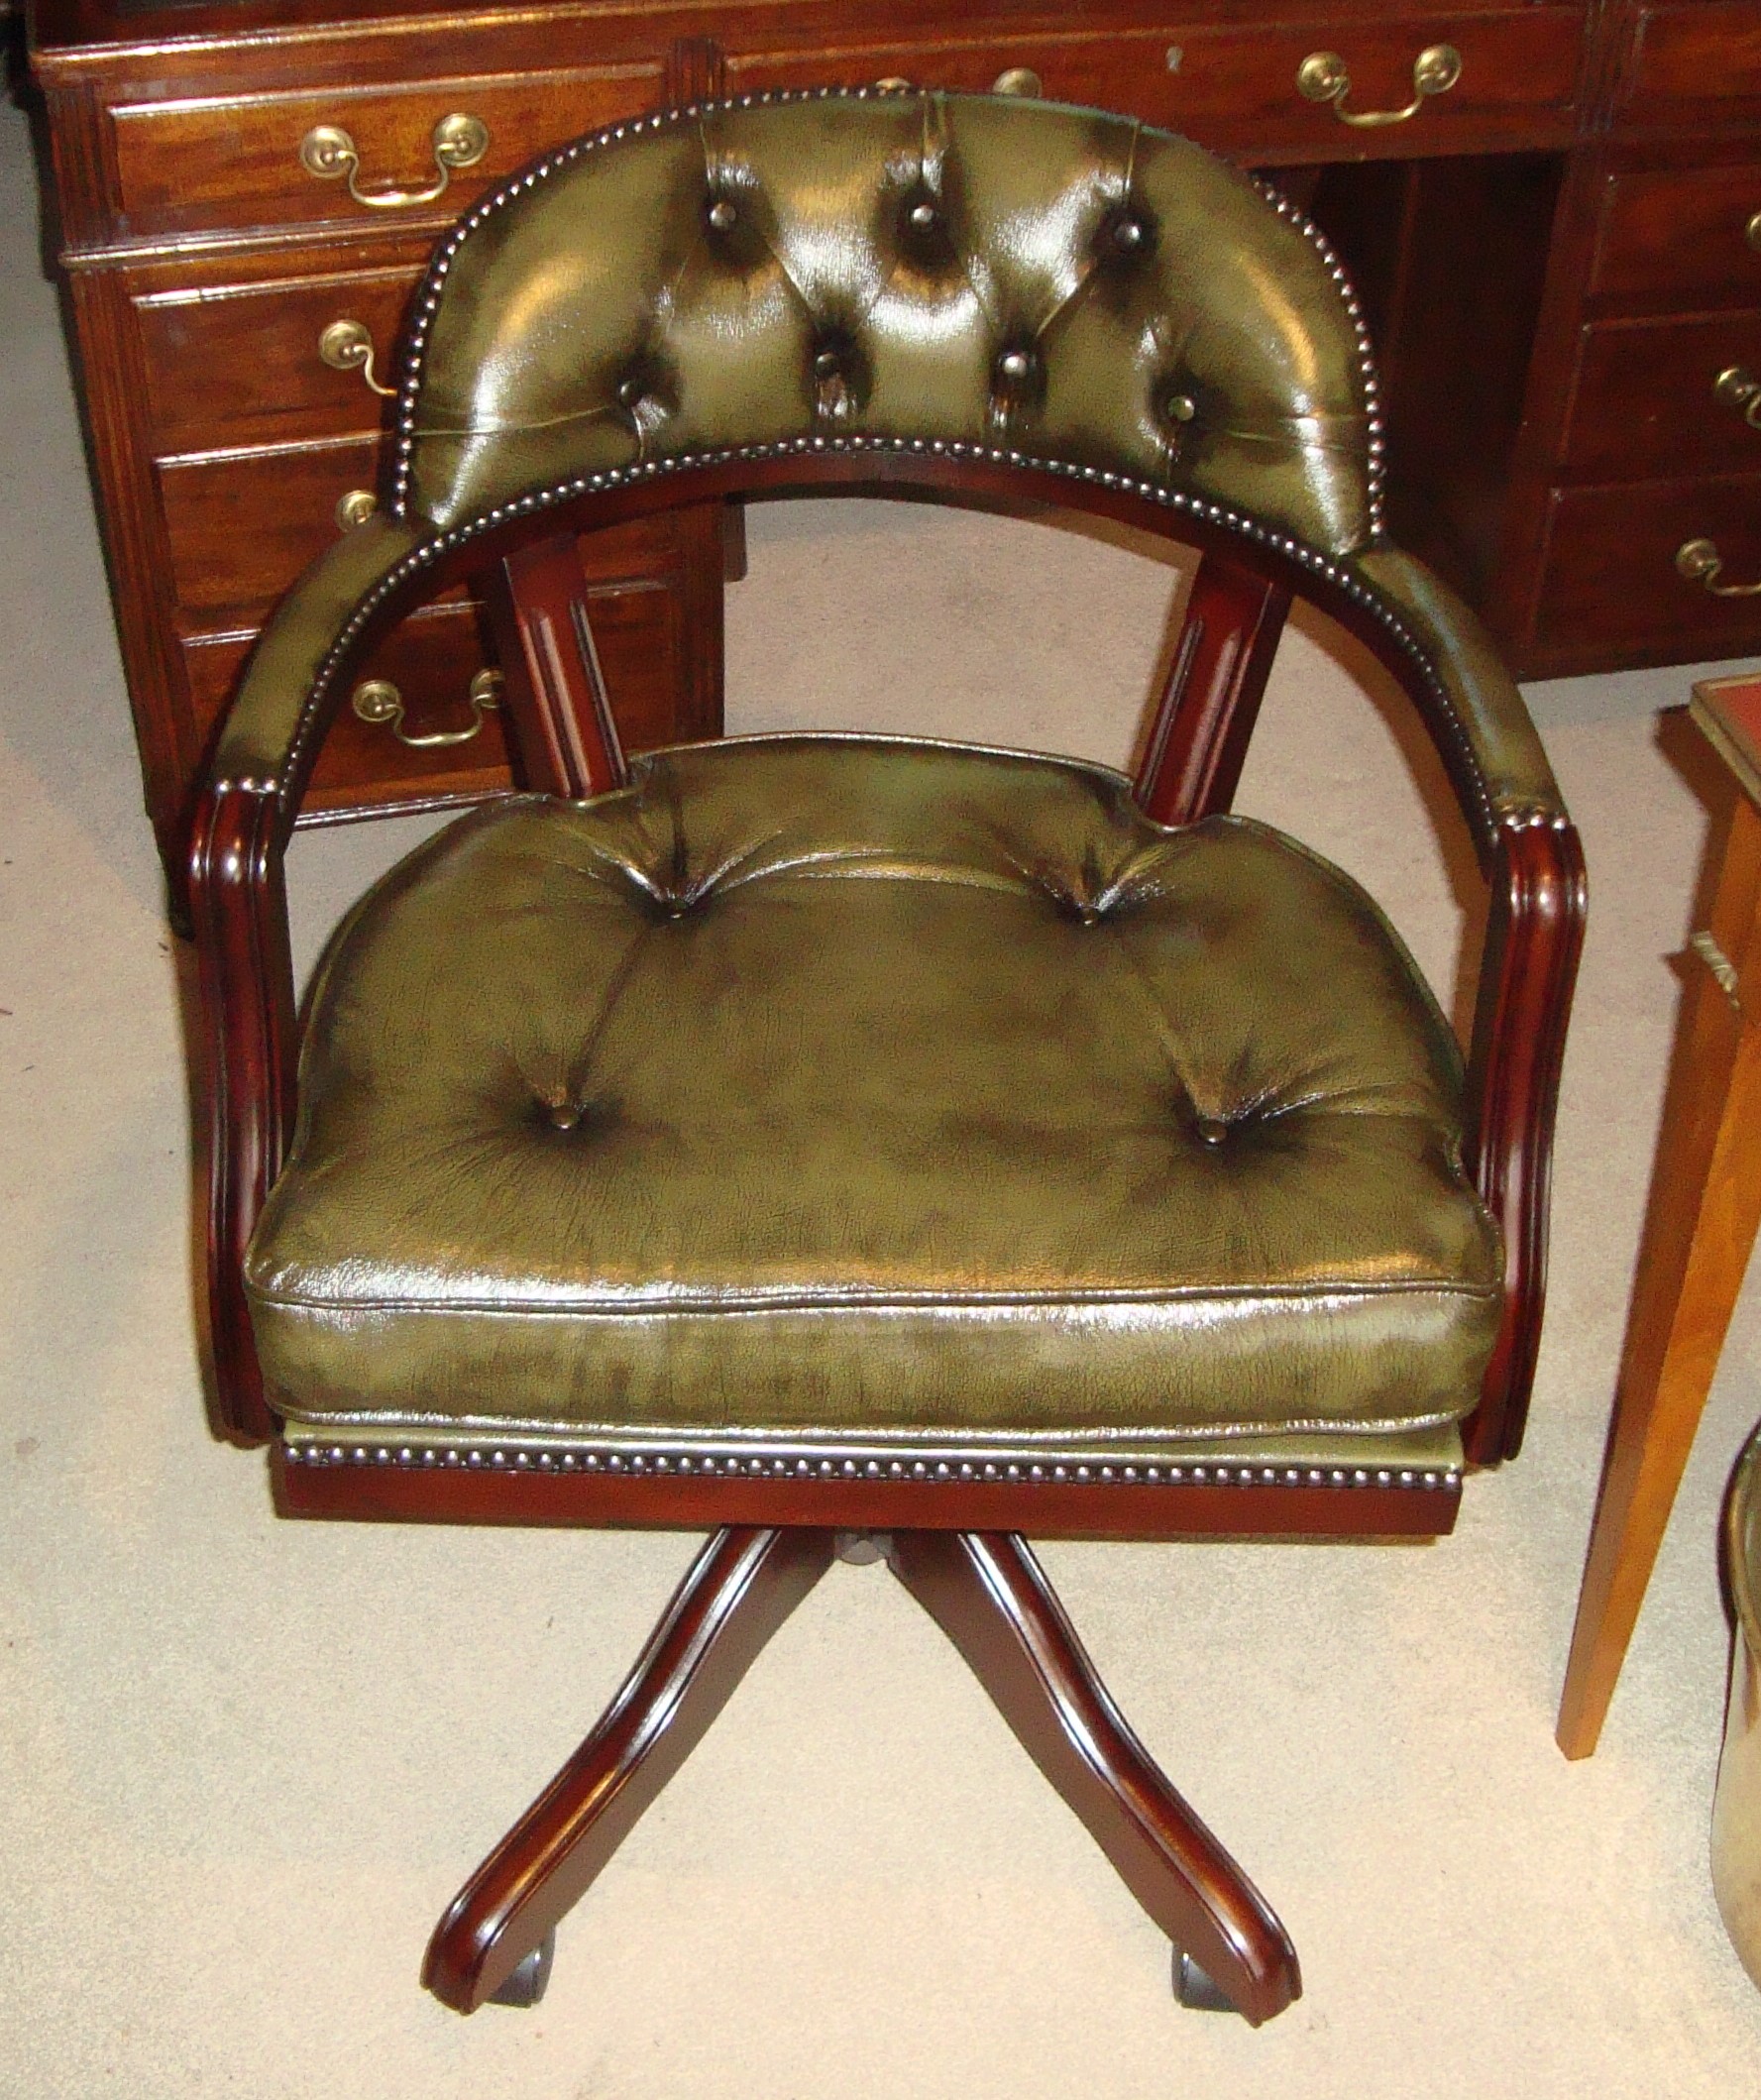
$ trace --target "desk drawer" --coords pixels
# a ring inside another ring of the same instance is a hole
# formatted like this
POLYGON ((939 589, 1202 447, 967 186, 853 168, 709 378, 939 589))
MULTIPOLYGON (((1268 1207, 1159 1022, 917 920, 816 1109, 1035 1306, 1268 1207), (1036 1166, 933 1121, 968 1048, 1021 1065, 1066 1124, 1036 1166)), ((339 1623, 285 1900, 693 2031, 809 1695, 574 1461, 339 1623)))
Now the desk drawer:
POLYGON ((1761 641, 1761 596, 1718 596, 1677 570, 1677 553, 1687 543, 1705 539, 1714 545, 1723 567, 1712 581, 1726 587, 1761 582, 1761 476, 1555 492, 1551 503, 1536 637, 1541 648, 1618 658, 1623 652, 1648 655, 1659 661, 1708 659, 1753 651, 1761 641))
POLYGON ((375 430, 383 421, 383 402, 374 386, 387 387, 403 315, 422 270, 404 264, 381 269, 155 291, 134 300, 148 380, 150 429, 156 450, 166 453, 216 449, 223 446, 307 440, 375 430))
MULTIPOLYGON (((336 511, 345 496, 379 488, 379 437, 369 436, 322 445, 160 463, 163 509, 171 545, 173 582, 183 633, 195 635, 254 628, 306 566, 343 530, 336 511)), ((676 582, 702 529, 713 561, 708 572, 718 591, 718 505, 711 505, 713 531, 697 509, 611 527, 583 541, 592 576, 626 587, 640 579, 676 582)))
POLYGON ((658 104, 662 73, 655 64, 511 77, 426 81, 402 86, 126 104, 111 110, 124 238, 297 224, 344 224, 383 231, 411 222, 443 226, 480 194, 551 146, 658 104), (345 133, 358 162, 332 156, 330 176, 314 173, 301 155, 316 156, 313 135, 345 133))
POLYGON ((1745 304, 1761 299, 1761 164, 1747 162, 1695 168, 1618 173, 1607 178, 1588 290, 1605 299, 1667 302, 1675 306, 1745 304))
POLYGON ((321 445, 161 462, 159 473, 162 506, 170 544, 173 592, 187 631, 210 632, 257 624, 297 576, 342 529, 336 512, 345 496, 377 491, 381 440, 377 433, 321 445))
POLYGON ((1734 114, 1743 101, 1761 102, 1761 0, 1691 0, 1691 4, 1642 10, 1638 18, 1624 113, 1650 117, 1697 104, 1700 117, 1734 114))
POLYGON ((1584 331, 1564 463, 1576 478, 1598 481, 1761 470, 1761 312, 1749 311, 1689 319, 1608 322, 1584 331))
POLYGON ((1117 109, 1260 160, 1357 158, 1367 153, 1466 152, 1518 131, 1529 146, 1542 143, 1554 114, 1563 140, 1575 91, 1582 24, 1575 8, 1535 6, 1505 13, 1419 15, 1349 26, 1182 26, 1115 33, 1001 33, 919 41, 855 41, 814 53, 729 51, 726 70, 733 90, 905 79, 916 85, 988 92, 1008 73, 1031 75, 1046 98, 1117 109), (1339 105, 1308 98, 1297 84, 1304 59, 1335 53, 1351 82, 1339 105), (1418 54, 1443 43, 1460 53, 1461 75, 1445 90, 1415 98, 1413 75, 1418 54), (1400 121, 1367 127, 1350 124, 1342 114, 1402 110, 1416 99, 1418 107, 1400 121))

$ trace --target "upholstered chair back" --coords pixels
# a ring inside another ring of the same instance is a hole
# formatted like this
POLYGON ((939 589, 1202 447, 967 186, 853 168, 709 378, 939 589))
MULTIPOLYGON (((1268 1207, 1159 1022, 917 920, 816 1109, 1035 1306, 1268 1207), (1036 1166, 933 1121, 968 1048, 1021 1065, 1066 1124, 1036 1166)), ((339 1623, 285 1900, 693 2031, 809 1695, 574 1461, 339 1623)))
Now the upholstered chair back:
POLYGON ((447 532, 523 495, 726 450, 906 444, 970 448, 1153 483, 1181 501, 1246 514, 1332 557, 1355 552, 1377 535, 1379 452, 1375 387, 1361 316, 1321 238, 1288 206, 1189 142, 1092 111, 932 93, 862 92, 756 99, 646 118, 569 146, 476 207, 439 251, 418 300, 399 407, 390 511, 415 529, 447 532))

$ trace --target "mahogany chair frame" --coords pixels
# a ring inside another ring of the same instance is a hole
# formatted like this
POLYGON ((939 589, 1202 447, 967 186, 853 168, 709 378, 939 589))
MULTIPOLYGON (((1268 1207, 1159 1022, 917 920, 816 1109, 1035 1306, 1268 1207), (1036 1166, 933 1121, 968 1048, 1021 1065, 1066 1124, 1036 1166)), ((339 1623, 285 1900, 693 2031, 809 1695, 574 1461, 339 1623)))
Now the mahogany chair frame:
POLYGON ((365 606, 318 676, 286 780, 209 786, 194 815, 189 875, 211 1100, 207 1257, 221 1426, 236 1442, 270 1445, 276 1503, 285 1515, 478 1522, 706 1526, 715 1532, 607 1716, 462 1892, 435 1934, 424 1980, 461 2011, 528 1984, 549 1934, 712 1719, 754 1655, 827 1565, 837 1533, 880 1534, 894 1570, 947 1632, 1152 1916, 1248 2020, 1268 2019, 1300 1992, 1295 1951, 1255 1888, 1160 1776, 1117 1713, 1019 1535, 1164 1538, 1210 1535, 1437 1535, 1452 1529, 1461 1486, 1456 1468, 1009 1463, 951 1449, 945 1457, 837 1456, 770 1441, 758 1455, 283 1442, 263 1388, 241 1277, 246 1245, 293 1131, 299 1023, 289 956, 282 855, 317 750, 355 664, 415 603, 469 576, 489 585, 518 766, 527 788, 578 798, 618 786, 626 775, 587 617, 578 534, 691 502, 841 490, 1077 510, 1200 549, 1200 564, 1133 788, 1147 816, 1175 826, 1229 810, 1289 604, 1299 595, 1365 641, 1408 695, 1439 750, 1469 824, 1491 895, 1468 1071, 1467 1163, 1507 1247, 1504 1322, 1463 1443, 1470 1463, 1493 1465, 1519 1447, 1541 1321, 1552 1119, 1584 913, 1583 856, 1569 823, 1493 810, 1445 685, 1419 642, 1350 568, 1266 527, 1118 475, 1029 460, 981 446, 854 439, 792 441, 594 477, 590 485, 529 497, 424 544, 365 606))

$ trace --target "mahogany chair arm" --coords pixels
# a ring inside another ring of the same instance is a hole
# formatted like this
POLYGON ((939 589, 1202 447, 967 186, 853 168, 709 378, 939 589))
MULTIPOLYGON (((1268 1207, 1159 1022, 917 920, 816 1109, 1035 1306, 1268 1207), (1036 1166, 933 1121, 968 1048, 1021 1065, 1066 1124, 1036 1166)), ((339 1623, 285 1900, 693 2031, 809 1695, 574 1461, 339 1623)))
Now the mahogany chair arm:
POLYGON ((272 616, 218 736, 189 830, 188 901, 196 956, 206 1078, 207 1286, 219 1424, 240 1442, 262 1442, 274 1433, 243 1289, 243 1261, 250 1237, 289 1142, 295 1102, 298 1033, 283 873, 284 851, 325 718, 313 699, 321 673, 347 638, 365 595, 404 557, 420 535, 377 517, 350 532, 315 563, 272 616))
POLYGON ((1466 1163, 1503 1235, 1506 1286, 1503 1318, 1476 1410, 1464 1426, 1465 1455, 1474 1463, 1490 1464, 1515 1456, 1523 1439, 1545 1296, 1552 1139, 1567 1027, 1587 916, 1587 879, 1581 841, 1568 818, 1537 815, 1510 818, 1500 829, 1491 876, 1490 902, 1468 1070, 1466 1163))
POLYGON ((1385 543, 1353 556, 1352 567, 1417 642, 1437 683, 1436 706, 1423 712, 1476 835, 1476 845, 1489 874, 1498 832, 1510 818, 1566 819, 1566 809, 1539 733, 1490 634, 1470 608, 1421 561, 1385 543))
POLYGON ((1544 1303, 1551 1150, 1561 1062, 1588 905, 1583 850, 1529 713, 1480 620, 1423 563, 1388 546, 1357 556, 1356 567, 1425 650, 1440 705, 1423 711, 1470 821, 1491 893, 1468 1070, 1465 1161, 1504 1237, 1506 1286, 1504 1316, 1477 1408, 1464 1427, 1467 1456, 1486 1465, 1515 1455, 1522 1439, 1544 1303))

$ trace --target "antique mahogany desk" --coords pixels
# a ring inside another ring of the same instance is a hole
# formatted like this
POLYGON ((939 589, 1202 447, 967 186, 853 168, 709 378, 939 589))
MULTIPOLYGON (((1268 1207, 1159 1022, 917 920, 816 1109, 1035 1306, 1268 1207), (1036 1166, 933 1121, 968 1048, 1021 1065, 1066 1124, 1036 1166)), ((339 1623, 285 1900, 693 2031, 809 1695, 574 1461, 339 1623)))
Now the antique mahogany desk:
MULTIPOLYGON (((114 590, 153 821, 170 864, 196 758, 270 605, 321 546, 374 502, 389 351, 423 256, 440 228, 484 189, 556 141, 664 102, 784 85, 884 80, 1033 93, 1126 110, 1273 171, 1312 209, 1352 267, 1373 316, 1389 401, 1395 529, 1484 609, 1518 671, 1531 676, 1761 649, 1761 0, 741 0, 716 8, 691 0, 37 0, 31 29, 114 590)), ((316 815, 463 800, 504 778, 504 751, 474 607, 463 597, 409 620, 361 683, 319 769, 316 815)), ((627 531, 592 551, 604 590, 594 622, 627 744, 715 731, 720 719, 720 582, 738 542, 713 514, 627 531)))

